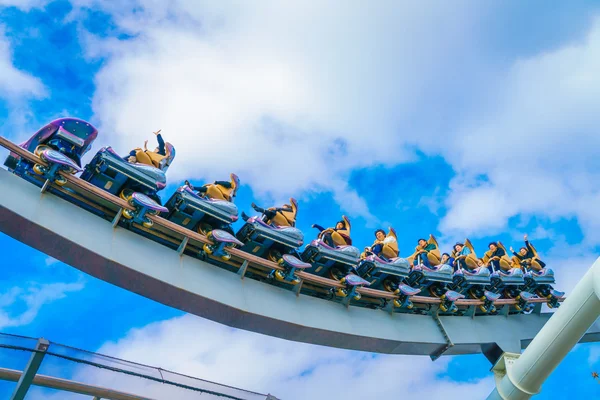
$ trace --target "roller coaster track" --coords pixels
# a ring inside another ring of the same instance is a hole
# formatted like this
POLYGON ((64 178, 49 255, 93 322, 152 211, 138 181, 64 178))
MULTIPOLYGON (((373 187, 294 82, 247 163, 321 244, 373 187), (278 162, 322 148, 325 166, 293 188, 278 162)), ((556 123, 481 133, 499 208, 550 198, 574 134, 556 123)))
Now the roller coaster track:
MULTIPOLYGON (((297 286, 283 285, 275 286, 260 279, 273 270, 282 270, 277 264, 237 249, 231 249, 232 258, 228 261, 198 258, 203 244, 210 242, 206 237, 158 216, 151 216, 153 228, 134 227, 144 235, 121 228, 119 223, 123 210, 132 208, 127 202, 72 175, 62 174, 69 181, 64 187, 45 184, 40 195, 40 188, 0 168, 0 230, 8 235, 80 270, 100 279, 159 302, 230 326, 292 340, 335 347, 385 353, 430 355, 433 359, 445 354, 467 354, 483 352, 493 362, 500 350, 517 352, 529 342, 551 316, 540 311, 545 299, 533 299, 537 307, 528 315, 513 312, 514 299, 500 299, 495 302, 502 315, 476 315, 475 309, 483 303, 479 300, 465 299, 455 302, 463 311, 460 315, 445 315, 439 312, 440 299, 422 296, 412 297, 418 312, 408 313, 392 308, 393 293, 367 288, 358 289, 362 296, 361 301, 342 304, 313 296, 343 285, 337 281, 304 272, 296 273, 302 282, 297 286), (90 212, 96 210, 111 218, 112 223, 90 212), (72 204, 76 201, 87 208, 72 204)), ((30 161, 45 164, 40 158, 0 136, 0 146, 30 161)), ((600 323, 596 323, 581 341, 600 341, 600 323)))

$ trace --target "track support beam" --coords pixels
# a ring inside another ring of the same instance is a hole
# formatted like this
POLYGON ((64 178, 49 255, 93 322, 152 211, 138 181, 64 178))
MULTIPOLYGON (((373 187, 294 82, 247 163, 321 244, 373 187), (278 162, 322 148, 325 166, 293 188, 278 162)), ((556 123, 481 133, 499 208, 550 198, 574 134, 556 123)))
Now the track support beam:
POLYGON ((431 315, 432 316, 439 328, 446 341, 446 343, 436 350, 430 355, 431 360, 434 361, 440 357, 449 349, 455 345, 450 338, 444 326, 438 316, 437 312, 431 315))

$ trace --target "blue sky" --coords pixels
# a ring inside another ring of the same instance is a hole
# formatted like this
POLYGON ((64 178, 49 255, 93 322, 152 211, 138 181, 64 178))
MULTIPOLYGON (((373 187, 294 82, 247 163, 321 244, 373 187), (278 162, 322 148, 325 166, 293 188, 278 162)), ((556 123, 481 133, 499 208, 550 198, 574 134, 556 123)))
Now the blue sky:
MULTIPOLYGON (((469 236, 481 253, 491 239, 518 246, 526 232, 559 276, 560 287, 570 290, 598 254, 600 213, 597 208, 600 190, 596 149, 600 146, 598 106, 600 54, 600 3, 575 1, 548 9, 542 1, 504 3, 458 2, 429 5, 384 3, 366 8, 359 3, 261 3, 143 2, 0 0, 0 121, 3 135, 20 141, 53 118, 69 115, 89 120, 101 129, 96 148, 109 143, 121 153, 144 142, 159 127, 178 150, 166 193, 185 178, 195 181, 222 179, 236 171, 244 185, 236 202, 248 212, 250 201, 268 205, 293 196, 300 200, 299 226, 308 234, 311 223, 331 224, 344 212, 353 219, 353 238, 360 246, 370 244, 375 227, 392 225, 397 229, 402 254, 409 254, 418 238, 434 233, 445 246, 469 236)), ((298 391, 299 386, 324 390, 327 386, 315 372, 332 365, 356 374, 367 383, 378 380, 375 371, 408 368, 416 382, 432 381, 451 398, 465 390, 484 394, 494 385, 484 356, 464 356, 431 363, 426 358, 375 356, 292 343, 227 328, 184 314, 87 276, 5 236, 0 236, 6 268, 0 286, 0 331, 37 336, 92 350, 101 350, 186 373, 291 398, 312 393, 298 391), (227 371, 233 360, 227 351, 211 355, 211 364, 202 361, 209 350, 200 344, 188 354, 166 361, 145 350, 151 340, 153 348, 166 350, 178 343, 172 332, 200 329, 208 342, 224 336, 234 342, 250 363, 262 360, 271 372, 233 379, 227 371), (366 357, 370 368, 357 372, 347 365, 366 357)), ((600 357, 596 346, 586 345, 575 349, 545 384, 541 398, 598 396, 598 385, 589 377, 600 357)), ((415 398, 431 393, 428 388, 410 386, 409 379, 396 378, 381 388, 381 395, 409 389, 415 398)))

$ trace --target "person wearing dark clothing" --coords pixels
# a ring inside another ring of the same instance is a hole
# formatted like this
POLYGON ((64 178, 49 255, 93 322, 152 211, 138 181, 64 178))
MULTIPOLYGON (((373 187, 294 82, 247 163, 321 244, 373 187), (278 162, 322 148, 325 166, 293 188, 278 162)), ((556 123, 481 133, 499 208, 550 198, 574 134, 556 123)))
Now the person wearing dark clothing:
POLYGON ((528 240, 528 236, 524 234, 525 247, 520 248, 518 253, 514 251, 512 247, 510 249, 513 255, 512 260, 514 268, 521 268, 526 272, 531 269, 538 271, 542 270, 547 265, 539 259, 537 252, 533 246, 528 240))
POLYGON ((442 255, 440 264, 444 265, 444 264, 452 266, 454 263, 454 258, 450 257, 451 256, 447 253, 443 253, 442 255))
POLYGON ((488 246, 489 250, 484 254, 483 260, 486 264, 491 273, 499 269, 506 271, 511 270, 510 261, 507 256, 505 250, 495 242, 491 242, 488 246))
POLYGON ((370 254, 373 254, 383 259, 389 261, 399 256, 399 248, 397 242, 397 238, 395 230, 390 226, 387 236, 383 229, 377 229, 375 232, 375 240, 372 246, 366 248, 361 257, 364 258, 370 254))
POLYGON ((265 218, 265 222, 274 226, 295 227, 295 224, 297 212, 297 204, 296 199, 290 198, 290 204, 285 204, 281 207, 273 207, 266 209, 259 207, 253 203, 251 205, 254 210, 263 214, 265 218))
POLYGON ((436 256, 439 264, 440 255, 439 257, 439 251, 436 244, 431 240, 429 242, 422 238, 418 240, 418 245, 416 246, 415 253, 411 256, 413 259, 413 265, 422 264, 431 269, 432 264, 430 260, 430 254, 436 256), (437 255, 435 253, 437 249, 437 255))
POLYGON ((185 183, 189 188, 195 191, 200 196, 204 196, 212 199, 233 202, 237 189, 239 186, 239 178, 233 173, 230 175, 231 181, 215 181, 211 184, 206 184, 201 187, 195 188, 190 182, 186 180, 185 183))
POLYGON ((466 269, 469 271, 471 271, 478 267, 477 262, 477 258, 475 254, 472 250, 472 245, 468 238, 465 243, 457 242, 454 246, 452 251, 451 256, 454 260, 453 266, 455 271, 461 269, 466 269))
POLYGON ((349 219, 345 216, 342 216, 342 220, 338 222, 334 228, 328 228, 326 229, 317 224, 313 224, 312 227, 319 230, 319 237, 329 246, 334 248, 339 246, 352 245, 352 241, 350 237, 350 228, 351 228, 349 219))

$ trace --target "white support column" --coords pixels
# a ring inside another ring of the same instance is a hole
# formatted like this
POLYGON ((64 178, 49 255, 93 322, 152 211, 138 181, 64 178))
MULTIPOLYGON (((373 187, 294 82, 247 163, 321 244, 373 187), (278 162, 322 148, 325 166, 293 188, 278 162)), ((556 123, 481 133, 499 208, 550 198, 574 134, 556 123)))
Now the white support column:
POLYGON ((496 389, 489 395, 488 400, 525 400, 540 392, 542 384, 564 358, 570 350, 574 347, 600 315, 600 257, 582 278, 559 308, 540 331, 521 355, 505 353, 493 369, 496 375, 496 389))

